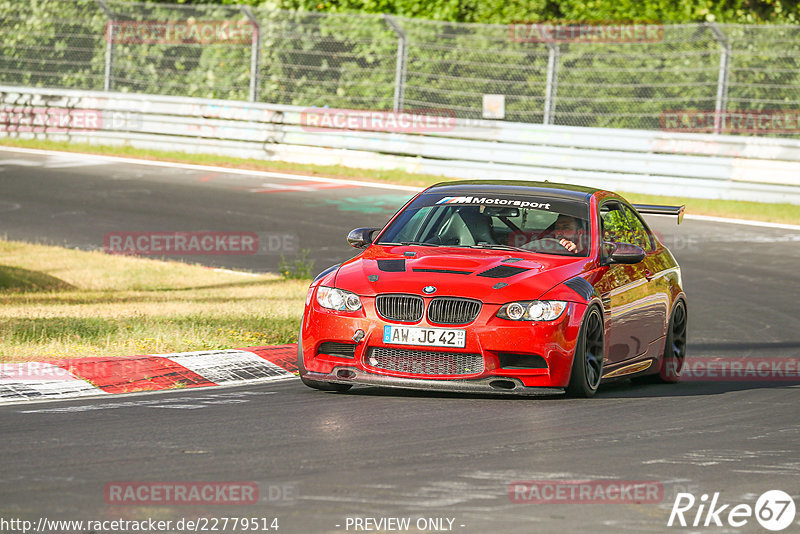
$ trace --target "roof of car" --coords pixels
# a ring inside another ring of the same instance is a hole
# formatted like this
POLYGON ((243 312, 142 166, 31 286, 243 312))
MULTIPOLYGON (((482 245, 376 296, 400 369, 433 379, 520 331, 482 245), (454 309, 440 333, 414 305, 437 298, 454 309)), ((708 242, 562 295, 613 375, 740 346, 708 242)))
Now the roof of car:
POLYGON ((602 190, 593 188, 569 184, 519 180, 465 180, 461 181, 442 182, 432 185, 423 192, 428 193, 459 194, 492 193, 492 194, 541 195, 556 199, 588 201, 589 197, 595 193, 602 190))

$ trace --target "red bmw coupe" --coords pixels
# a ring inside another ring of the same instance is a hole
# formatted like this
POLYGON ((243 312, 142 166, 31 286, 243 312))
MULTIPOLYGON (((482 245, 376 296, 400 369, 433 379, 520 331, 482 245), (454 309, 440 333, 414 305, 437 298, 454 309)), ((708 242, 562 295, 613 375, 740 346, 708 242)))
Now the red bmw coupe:
POLYGON ((383 228, 358 228, 347 235, 351 246, 365 250, 353 258, 320 273, 309 287, 298 346, 298 365, 303 383, 314 389, 343 392, 356 384, 454 391, 522 394, 563 392, 576 397, 592 397, 602 381, 624 377, 666 382, 678 381, 686 353, 687 309, 680 268, 672 254, 649 228, 641 213, 683 216, 683 207, 632 205, 613 192, 563 184, 494 180, 447 182, 431 186, 410 200, 383 228))

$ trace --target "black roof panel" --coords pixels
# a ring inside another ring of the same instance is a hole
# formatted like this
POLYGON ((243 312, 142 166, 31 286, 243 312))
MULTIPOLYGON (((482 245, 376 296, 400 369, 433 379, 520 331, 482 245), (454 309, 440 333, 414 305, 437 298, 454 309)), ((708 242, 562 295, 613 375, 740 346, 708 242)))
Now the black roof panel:
POLYGON ((427 193, 448 194, 468 194, 483 193, 527 195, 525 194, 544 195, 555 199, 587 201, 592 194, 602 190, 594 188, 568 184, 519 180, 465 180, 461 181, 442 182, 432 185, 423 192, 427 193))

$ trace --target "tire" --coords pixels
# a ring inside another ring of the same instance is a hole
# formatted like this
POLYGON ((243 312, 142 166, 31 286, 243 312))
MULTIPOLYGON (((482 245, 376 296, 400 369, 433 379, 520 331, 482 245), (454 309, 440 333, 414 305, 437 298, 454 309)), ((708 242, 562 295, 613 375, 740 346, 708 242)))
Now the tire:
POLYGON ((302 338, 302 324, 301 322, 300 334, 298 341, 298 351, 297 366, 302 383, 310 388, 323 391, 344 392, 352 388, 352 385, 318 381, 305 378, 306 370, 303 359, 302 338))
POLYGON ((685 303, 680 299, 675 306, 671 315, 663 354, 660 363, 658 375, 653 375, 654 381, 661 383, 677 383, 680 379, 680 374, 685 363, 686 351, 686 343, 688 318, 685 303))
POLYGON ((602 378, 604 351, 604 328, 602 315, 599 309, 593 306, 587 311, 580 329, 574 355, 569 383, 565 390, 569 397, 582 398, 590 398, 595 394, 602 378))
POLYGON ((686 332, 687 320, 686 307, 684 301, 678 301, 673 310, 668 326, 663 355, 659 361, 658 372, 634 377, 630 381, 635 384, 660 384, 675 383, 679 381, 681 371, 685 362, 686 348, 686 332))

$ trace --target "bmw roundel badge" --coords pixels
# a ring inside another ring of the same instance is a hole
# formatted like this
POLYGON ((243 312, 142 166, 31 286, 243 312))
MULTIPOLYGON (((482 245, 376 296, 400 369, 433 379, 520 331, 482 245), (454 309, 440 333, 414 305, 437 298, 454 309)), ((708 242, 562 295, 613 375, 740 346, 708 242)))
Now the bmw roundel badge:
POLYGON ((426 294, 430 294, 434 293, 437 289, 436 287, 432 286, 427 286, 423 288, 423 292, 426 294))

